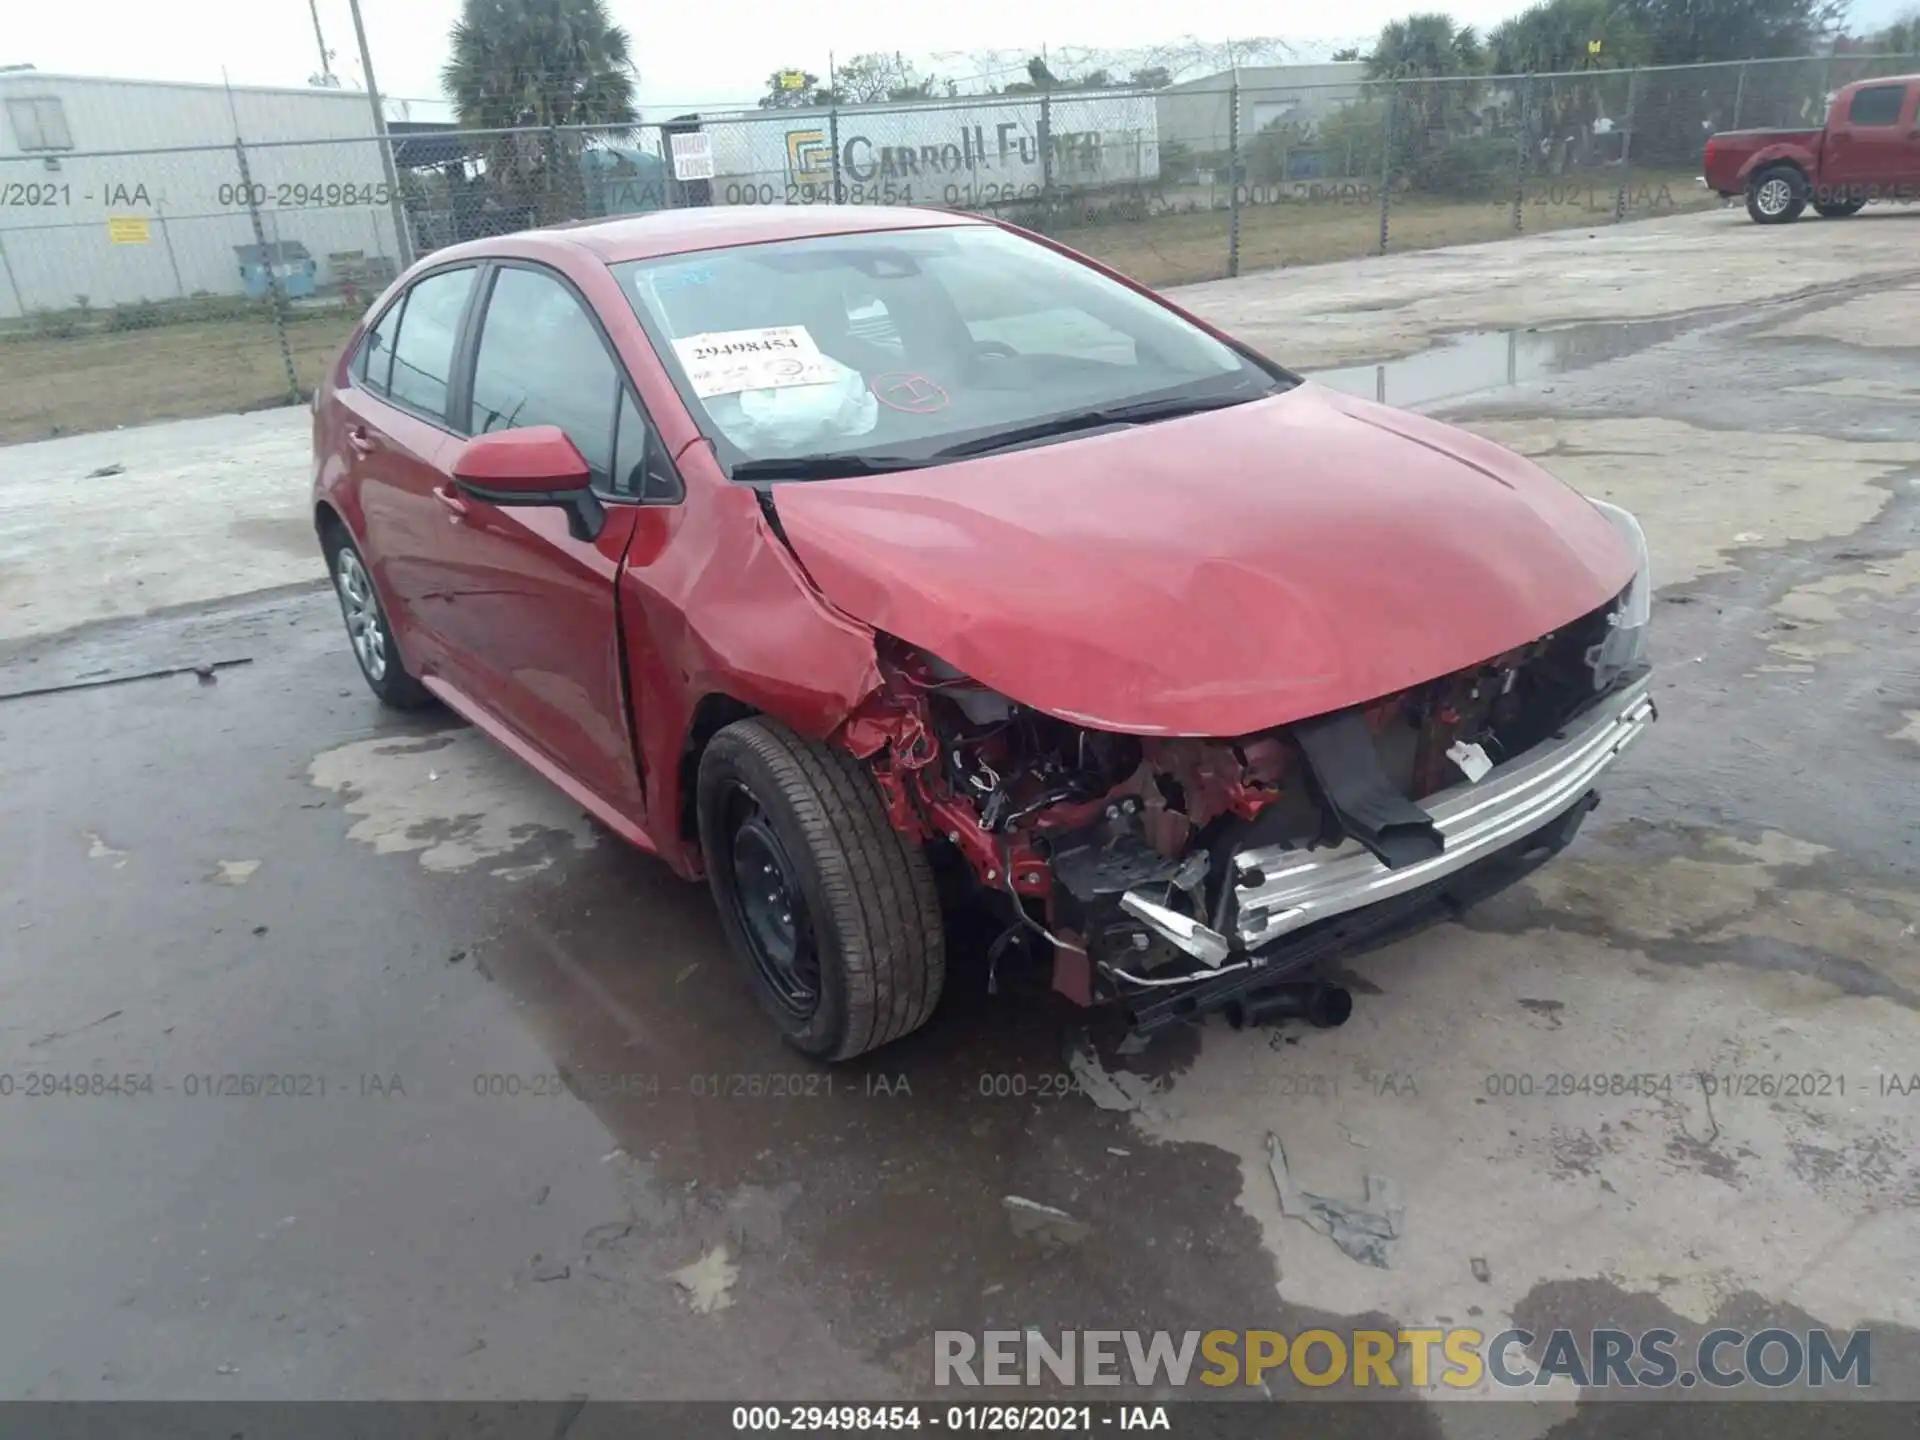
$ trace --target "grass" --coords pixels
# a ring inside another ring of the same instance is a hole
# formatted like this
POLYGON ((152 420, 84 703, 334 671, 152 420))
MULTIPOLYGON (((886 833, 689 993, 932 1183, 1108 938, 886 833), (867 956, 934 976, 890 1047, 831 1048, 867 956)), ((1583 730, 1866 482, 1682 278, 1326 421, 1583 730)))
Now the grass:
MULTIPOLYGON (((17 331, 0 338, 0 444, 162 421, 244 411, 289 403, 291 398, 279 338, 270 317, 250 313, 237 318, 197 320, 154 327, 84 331, 66 337, 17 331)), ((344 343, 358 315, 344 311, 305 312, 286 328, 299 391, 307 394, 344 343)))
MULTIPOLYGON (((279 339, 269 313, 258 305, 212 299, 200 303, 42 316, 0 336, 0 444, 288 404, 289 390, 279 339)), ((1163 286, 1222 277, 1228 268, 1228 214, 1223 208, 1053 227, 1055 237, 1149 284, 1163 286)), ((1241 273, 1366 256, 1379 249, 1379 204, 1375 197, 1360 201, 1316 200, 1245 206, 1241 213, 1241 273)), ((1395 194, 1389 212, 1390 253, 1513 236, 1511 193, 1475 201, 1395 194)), ((1609 176, 1560 183, 1536 182, 1521 206, 1524 232, 1596 226, 1613 219, 1616 192, 1609 176)), ((350 332, 358 311, 302 308, 286 327, 299 393, 309 393, 350 332)), ((1684 175, 1635 172, 1630 182, 1628 219, 1714 207, 1720 203, 1684 175)))
MULTIPOLYGON (((1165 215, 1138 222, 1087 223, 1052 228, 1053 237, 1146 283, 1161 287, 1218 278, 1227 273, 1229 216, 1224 209, 1165 215)), ((1240 273, 1356 258, 1379 253, 1380 204, 1376 193, 1361 202, 1325 200, 1246 206, 1241 211, 1240 273)), ((1512 192, 1473 200, 1394 194, 1389 207, 1389 253, 1508 238, 1515 235, 1512 192)), ((1613 222, 1618 190, 1611 179, 1530 182, 1521 206, 1522 233, 1589 227, 1613 222)), ((1719 198, 1699 188, 1691 176, 1637 172, 1629 182, 1626 220, 1718 208, 1719 198)))

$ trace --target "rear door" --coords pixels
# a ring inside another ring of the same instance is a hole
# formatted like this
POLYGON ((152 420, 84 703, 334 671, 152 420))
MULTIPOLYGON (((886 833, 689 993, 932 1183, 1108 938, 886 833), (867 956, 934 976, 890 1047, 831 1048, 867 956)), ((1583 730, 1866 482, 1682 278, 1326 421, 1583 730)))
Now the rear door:
POLYGON ((448 417, 456 348, 479 274, 478 266, 466 265, 426 273, 400 294, 369 330, 352 368, 353 383, 337 393, 337 403, 347 412, 346 439, 351 451, 352 488, 361 511, 361 535, 367 559, 408 661, 423 675, 445 670, 449 664, 444 597, 432 579, 444 566, 450 514, 434 493, 442 486, 442 467, 458 442, 448 417))
POLYGON ((1864 192, 1868 199, 1892 199, 1911 195, 1912 187, 1920 183, 1920 120, 1916 120, 1916 99, 1920 97, 1920 83, 1896 82, 1863 86, 1852 94, 1839 123, 1825 136, 1820 179, 1828 189, 1864 192))
POLYGON ((467 435, 549 423, 564 429, 586 460, 606 513, 605 528, 590 542, 572 538, 565 513, 552 507, 499 507, 464 498, 453 559, 431 582, 447 595, 447 637, 484 691, 476 696, 494 715, 579 782, 631 817, 644 817, 644 802, 622 653, 622 622, 616 611, 616 580, 644 502, 678 500, 678 485, 609 342, 586 302, 557 272, 530 262, 500 262, 487 276, 469 373, 457 399, 456 427, 467 435))

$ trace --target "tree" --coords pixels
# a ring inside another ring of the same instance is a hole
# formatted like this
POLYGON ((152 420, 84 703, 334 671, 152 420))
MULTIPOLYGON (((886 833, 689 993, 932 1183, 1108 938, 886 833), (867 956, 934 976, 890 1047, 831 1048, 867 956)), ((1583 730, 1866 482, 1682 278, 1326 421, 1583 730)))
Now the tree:
POLYGON ((1128 78, 1128 86, 1137 89, 1157 89, 1166 87, 1173 82, 1169 69, 1166 65, 1150 65, 1133 69, 1128 78))
POLYGON ((767 79, 765 93, 755 102, 760 109, 772 109, 814 106, 832 103, 833 97, 831 92, 819 86, 819 77, 811 72, 784 69, 772 72, 767 79), (801 82, 795 87, 785 83, 797 75, 801 82))
MULTIPOLYGON (((1596 121, 1624 104, 1627 82, 1624 76, 1607 83, 1585 74, 1649 64, 1650 44, 1623 0, 1544 0, 1497 26, 1487 39, 1491 67, 1495 73, 1542 76, 1520 90, 1525 106, 1520 118, 1522 133, 1531 138, 1530 164, 1545 160, 1554 171, 1589 162, 1596 121)), ((1643 106, 1640 130, 1678 128, 1676 143, 1686 148, 1698 145, 1697 118, 1684 106, 1669 104, 1663 91, 1660 100, 1643 106)))
POLYGON ((551 222, 585 215, 585 185, 579 162, 588 142, 583 131, 556 127, 605 126, 616 136, 635 123, 635 75, 628 32, 613 22, 604 0, 466 0, 449 36, 451 53, 441 73, 462 128, 513 132, 487 137, 482 146, 484 173, 479 191, 481 204, 500 210, 502 223, 551 222))
POLYGON ((1331 57, 1332 62, 1345 63, 1358 62, 1363 59, 1361 51, 1356 47, 1345 47, 1334 52, 1331 57))
POLYGON ((1771 58, 1807 55, 1836 34, 1848 7, 1847 0, 1627 0, 1626 9, 1647 38, 1650 64, 1684 65, 1753 58, 1771 58))
POLYGON ((1426 79, 1473 74, 1481 70, 1484 58, 1477 32, 1470 26, 1456 26, 1449 14, 1423 11, 1384 25, 1372 52, 1365 57, 1368 78, 1376 80, 1426 79))
POLYGON ((853 56, 836 66, 832 93, 843 103, 864 104, 934 98, 938 95, 957 93, 957 85, 931 74, 922 75, 898 53, 870 52, 853 56))
POLYGON ((635 75, 628 32, 613 22, 605 0, 466 0, 450 35, 451 55, 442 70, 442 81, 464 129, 492 129, 565 125, 632 125, 635 120, 634 95, 635 75))
POLYGON ((1487 37, 1491 71, 1496 74, 1542 74, 1635 66, 1649 63, 1649 43, 1627 7, 1616 0, 1544 0, 1497 26, 1487 37))
POLYGON ((1920 9, 1914 9, 1872 37, 1871 48, 1875 53, 1904 56, 1920 54, 1920 9))
POLYGON ((1470 26, 1459 26, 1444 12, 1421 12, 1384 25, 1371 52, 1365 58, 1368 79, 1422 82, 1401 85, 1396 93, 1403 136, 1395 144, 1417 175, 1427 155, 1446 149, 1450 137, 1469 128, 1478 93, 1477 83, 1464 79, 1451 83, 1437 83, 1447 78, 1475 76, 1484 66, 1484 51, 1476 31, 1470 26))

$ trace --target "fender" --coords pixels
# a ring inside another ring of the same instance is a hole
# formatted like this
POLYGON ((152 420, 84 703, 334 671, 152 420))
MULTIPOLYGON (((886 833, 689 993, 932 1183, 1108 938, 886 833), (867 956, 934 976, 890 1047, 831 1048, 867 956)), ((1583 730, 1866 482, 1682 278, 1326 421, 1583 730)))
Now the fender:
POLYGON ((1791 163, 1800 170, 1809 185, 1816 183, 1819 166, 1819 156, 1817 151, 1803 144, 1795 142, 1783 142, 1763 147, 1745 161, 1737 173, 1737 178, 1743 190, 1748 185, 1751 175, 1760 169, 1784 161, 1791 163))

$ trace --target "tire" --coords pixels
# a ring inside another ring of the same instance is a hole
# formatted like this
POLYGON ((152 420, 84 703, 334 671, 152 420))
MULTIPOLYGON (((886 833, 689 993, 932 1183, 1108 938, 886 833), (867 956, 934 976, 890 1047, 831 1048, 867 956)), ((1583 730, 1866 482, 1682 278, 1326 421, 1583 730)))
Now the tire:
POLYGON ((1827 219, 1844 219, 1852 216, 1864 209, 1867 202, 1865 198, 1851 198, 1838 200, 1814 200, 1813 208, 1820 216, 1827 219))
POLYGON ((1809 198, 1805 178, 1796 166, 1781 164, 1767 167, 1750 177, 1746 195, 1746 204, 1751 219, 1758 224, 1786 224, 1797 220, 1806 208, 1809 198))
POLYGON ((327 524, 323 532, 323 550, 354 656, 366 683, 383 705, 402 711, 418 710, 434 703, 434 697, 406 667, 395 642, 387 616, 363 556, 342 525, 336 521, 327 524))
POLYGON ((757 999, 790 1045, 818 1061, 843 1061, 879 1047, 920 1028, 932 1014, 944 984, 946 937, 933 875, 925 854, 890 825, 877 784, 861 762, 844 752, 803 739, 776 722, 758 717, 734 722, 714 736, 701 757, 697 782, 698 825, 708 876, 729 944, 745 965, 757 999))

